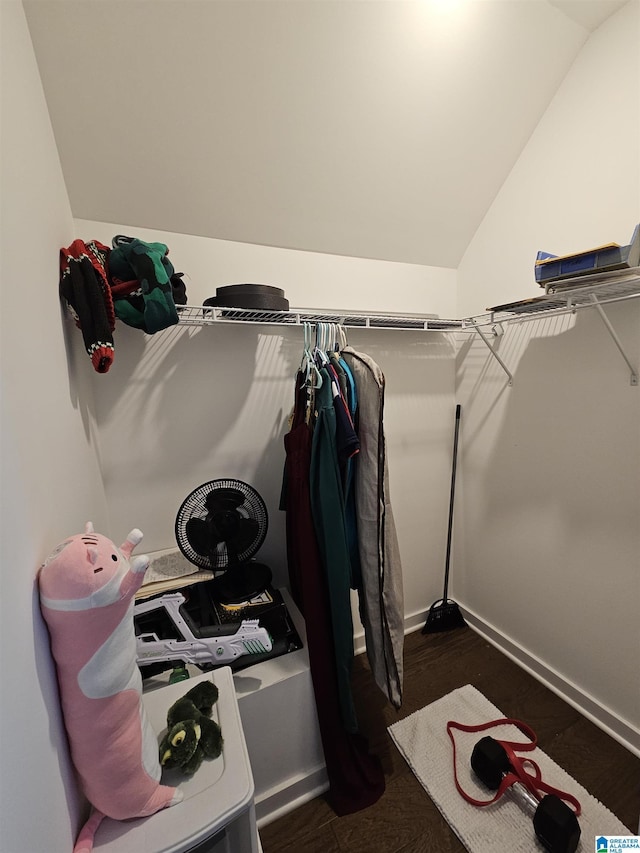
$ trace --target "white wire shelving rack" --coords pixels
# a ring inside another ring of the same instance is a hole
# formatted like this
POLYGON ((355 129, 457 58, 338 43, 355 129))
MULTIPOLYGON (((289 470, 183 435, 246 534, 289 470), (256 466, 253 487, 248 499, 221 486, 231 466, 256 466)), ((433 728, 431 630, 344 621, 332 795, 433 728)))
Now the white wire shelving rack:
POLYGON ((629 269, 599 273, 553 282, 547 285, 544 295, 487 309, 486 313, 462 319, 446 319, 427 314, 375 313, 337 310, 293 309, 286 311, 272 311, 211 306, 177 306, 180 326, 207 326, 225 323, 248 323, 296 326, 305 324, 332 323, 349 328, 414 330, 432 332, 465 332, 476 335, 482 340, 508 377, 509 384, 513 384, 513 376, 490 341, 489 336, 500 337, 505 325, 530 321, 553 315, 574 314, 579 310, 589 308, 596 310, 630 370, 631 385, 638 386, 638 369, 633 365, 608 317, 604 311, 603 306, 640 298, 640 266, 629 269))
POLYGON ((516 320, 536 319, 551 312, 556 315, 569 312, 573 313, 581 308, 594 307, 594 304, 604 305, 640 297, 640 266, 626 270, 566 279, 548 284, 544 295, 488 309, 485 314, 462 320, 464 326, 491 325, 497 322, 507 322, 516 320))
POLYGON ((483 341, 509 378, 509 384, 513 384, 513 376, 491 344, 484 328, 490 327, 490 334, 496 337, 502 334, 503 326, 515 322, 523 322, 570 313, 575 314, 578 310, 586 308, 595 309, 630 371, 630 384, 637 387, 639 383, 638 368, 632 364, 618 335, 602 306, 628 301, 640 297, 640 266, 628 269, 612 271, 565 279, 547 284, 545 295, 488 309, 485 314, 462 320, 464 330, 473 329, 483 341))
POLYGON ((194 326, 212 325, 222 323, 258 323, 276 325, 297 325, 322 323, 332 323, 342 325, 347 328, 364 328, 439 331, 450 331, 463 329, 462 321, 442 319, 435 315, 352 312, 293 308, 287 311, 273 311, 250 309, 228 308, 213 306, 177 306, 180 324, 194 326))

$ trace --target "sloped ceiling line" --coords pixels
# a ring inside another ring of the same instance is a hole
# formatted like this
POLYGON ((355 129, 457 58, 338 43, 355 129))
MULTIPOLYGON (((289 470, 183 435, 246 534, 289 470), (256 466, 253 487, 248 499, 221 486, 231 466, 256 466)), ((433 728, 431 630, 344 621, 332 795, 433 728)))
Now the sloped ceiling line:
POLYGON ((623 3, 556 0, 415 0, 380 2, 249 0, 238 2, 115 0, 23 0, 74 215, 79 218, 279 247, 455 268, 487 210, 589 34, 588 30, 623 3))

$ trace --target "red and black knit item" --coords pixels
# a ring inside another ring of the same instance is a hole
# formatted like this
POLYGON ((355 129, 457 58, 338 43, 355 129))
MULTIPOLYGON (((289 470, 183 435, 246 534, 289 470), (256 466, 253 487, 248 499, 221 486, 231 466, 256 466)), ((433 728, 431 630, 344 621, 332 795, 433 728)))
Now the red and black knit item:
POLYGON ((60 294, 77 325, 81 329, 86 349, 92 361, 95 370, 99 373, 106 373, 113 362, 114 356, 113 331, 115 327, 115 317, 112 294, 107 275, 108 256, 110 249, 97 241, 86 242, 77 239, 67 248, 60 249, 60 294))

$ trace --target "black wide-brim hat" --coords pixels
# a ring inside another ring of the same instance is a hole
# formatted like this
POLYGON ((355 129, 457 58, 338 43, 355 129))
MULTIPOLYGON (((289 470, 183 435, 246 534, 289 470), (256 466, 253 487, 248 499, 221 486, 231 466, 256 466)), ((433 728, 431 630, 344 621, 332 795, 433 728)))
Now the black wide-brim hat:
POLYGON ((288 311, 290 302, 284 297, 284 290, 272 286, 257 284, 237 284, 216 288, 216 296, 207 298, 203 304, 207 306, 275 311, 288 311))

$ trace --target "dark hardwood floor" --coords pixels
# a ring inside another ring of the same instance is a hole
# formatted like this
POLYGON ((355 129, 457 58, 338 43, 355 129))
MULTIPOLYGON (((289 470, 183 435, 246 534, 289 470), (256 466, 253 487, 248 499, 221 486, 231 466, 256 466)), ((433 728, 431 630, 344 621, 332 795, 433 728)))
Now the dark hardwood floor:
MULTIPOLYGON (((537 733, 540 747, 618 817, 633 832, 637 831, 640 808, 640 760, 470 629, 466 627, 445 633, 424 635, 419 631, 405 637, 404 701, 401 710, 396 713, 373 682, 365 655, 357 656, 354 671, 354 690, 362 732, 368 736, 371 748, 383 761, 387 789, 376 805, 350 816, 337 817, 321 796, 259 830, 264 853, 440 853, 459 853, 465 850, 413 774, 387 733, 387 726, 465 684, 471 683, 507 716, 523 720, 537 733)), ((592 850, 591 841, 586 839, 584 850, 592 850)))

